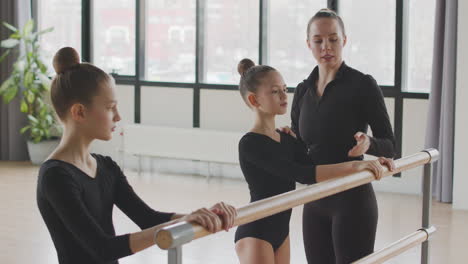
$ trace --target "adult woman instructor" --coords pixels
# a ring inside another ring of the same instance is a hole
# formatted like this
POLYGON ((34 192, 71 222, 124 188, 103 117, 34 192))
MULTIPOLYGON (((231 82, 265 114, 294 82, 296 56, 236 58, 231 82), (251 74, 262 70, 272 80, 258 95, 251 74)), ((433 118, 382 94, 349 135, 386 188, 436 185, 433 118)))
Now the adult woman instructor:
MULTIPOLYGON (((372 76, 364 74, 346 65, 342 57, 342 52, 347 40, 343 21, 333 10, 322 9, 309 20, 307 31, 307 44, 318 64, 307 78, 296 87, 292 108, 292 131, 306 144, 310 157, 319 164, 330 164, 363 159, 363 153, 378 156, 393 157, 395 141, 381 90, 372 76), (366 134, 369 124, 373 133, 372 137, 366 134)), ((308 263, 350 263, 373 252, 378 216, 377 202, 371 183, 304 205, 303 218, 303 232, 305 249, 308 263)))

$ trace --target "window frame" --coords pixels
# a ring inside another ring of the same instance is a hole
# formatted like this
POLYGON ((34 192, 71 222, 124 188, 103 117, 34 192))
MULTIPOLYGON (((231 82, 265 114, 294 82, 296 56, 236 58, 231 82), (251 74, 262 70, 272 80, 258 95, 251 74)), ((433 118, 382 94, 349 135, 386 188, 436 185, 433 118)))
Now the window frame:
MULTIPOLYGON (((195 44, 195 82, 190 83, 182 82, 162 82, 145 80, 145 57, 146 51, 145 42, 147 14, 146 9, 147 0, 136 0, 136 16, 135 75, 131 76, 125 75, 113 75, 117 84, 134 86, 135 98, 134 123, 141 123, 141 87, 188 88, 193 89, 193 127, 200 127, 200 93, 201 89, 210 90, 237 90, 239 86, 228 84, 212 84, 204 82, 203 75, 205 65, 204 46, 205 12, 205 0, 196 0, 195 44)), ((404 0, 396 0, 395 55, 395 68, 394 85, 380 85, 385 98, 394 98, 394 132, 397 144, 397 157, 401 157, 402 147, 403 115, 403 105, 404 99, 417 99, 428 100, 429 93, 404 91, 403 86, 406 73, 406 62, 403 57, 406 51, 407 45, 405 35, 407 28, 407 14, 404 0)), ((82 48, 81 52, 83 61, 93 62, 92 39, 93 28, 91 0, 82 0, 82 48)), ((268 60, 267 56, 268 52, 268 0, 259 0, 259 41, 258 52, 259 64, 266 64, 268 60)), ((339 0, 327 0, 327 7, 338 12, 339 0)), ((37 1, 31 0, 33 18, 38 19, 37 1)), ((294 87, 288 87, 288 92, 294 92, 294 87)))

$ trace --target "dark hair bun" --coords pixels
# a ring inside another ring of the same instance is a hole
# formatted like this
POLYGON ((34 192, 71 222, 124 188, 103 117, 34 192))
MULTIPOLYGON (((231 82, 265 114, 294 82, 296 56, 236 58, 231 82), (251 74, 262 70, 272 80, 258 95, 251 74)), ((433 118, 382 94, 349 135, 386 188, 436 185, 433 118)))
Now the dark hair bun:
POLYGON ((247 58, 243 58, 239 63, 237 68, 240 75, 242 76, 251 68, 255 66, 255 63, 251 60, 247 58))
POLYGON ((337 15, 337 13, 331 9, 327 8, 323 8, 321 9, 316 13, 327 13, 335 15, 337 15))
POLYGON ((57 74, 59 74, 63 73, 73 67, 80 64, 80 58, 78 52, 74 49, 70 47, 65 47, 58 50, 53 59, 53 66, 57 74))

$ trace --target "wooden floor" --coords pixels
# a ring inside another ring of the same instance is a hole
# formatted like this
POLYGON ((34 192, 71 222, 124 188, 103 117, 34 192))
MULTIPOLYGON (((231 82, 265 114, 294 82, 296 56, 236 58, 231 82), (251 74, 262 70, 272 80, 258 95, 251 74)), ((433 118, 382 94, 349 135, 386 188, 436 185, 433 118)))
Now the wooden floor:
MULTIPOLYGON (((36 205, 35 192, 38 168, 23 162, 0 162, 0 264, 26 263, 44 264, 57 263, 55 250, 46 228, 40 216, 36 205)), ((129 171, 128 177, 138 194, 154 208, 165 211, 187 212, 202 206, 207 206, 219 200, 227 201, 237 206, 247 204, 249 196, 246 184, 240 181, 212 179, 209 183, 203 177, 164 175, 144 175, 139 177, 129 171)), ((468 263, 468 212, 452 210, 449 204, 433 203, 432 222, 439 229, 431 241, 431 263, 468 263)), ((380 213, 376 247, 378 249, 420 228, 421 210, 421 202, 418 196, 383 193, 377 193, 380 213)), ((183 264, 220 263, 238 263, 234 250, 233 238, 235 229, 196 241, 184 247, 183 256, 183 264)), ((306 263, 302 244, 301 207, 294 209, 291 224, 292 254, 292 263, 306 263)), ((167 263, 167 252, 154 247, 135 255, 122 259, 120 263, 128 264, 157 263, 167 263)), ((116 229, 119 234, 139 230, 116 208, 114 217, 116 229)), ((419 263, 420 247, 410 250, 386 263, 419 263)))

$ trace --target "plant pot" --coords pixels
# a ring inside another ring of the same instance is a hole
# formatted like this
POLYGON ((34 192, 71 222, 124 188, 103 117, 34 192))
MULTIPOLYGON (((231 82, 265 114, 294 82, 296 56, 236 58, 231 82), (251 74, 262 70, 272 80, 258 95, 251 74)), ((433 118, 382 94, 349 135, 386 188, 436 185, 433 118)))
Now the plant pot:
POLYGON ((53 151, 59 144, 60 140, 58 139, 52 139, 54 140, 49 140, 38 142, 40 143, 36 143, 29 141, 27 143, 28 149, 30 157, 32 163, 36 165, 41 165, 44 161, 53 151))

